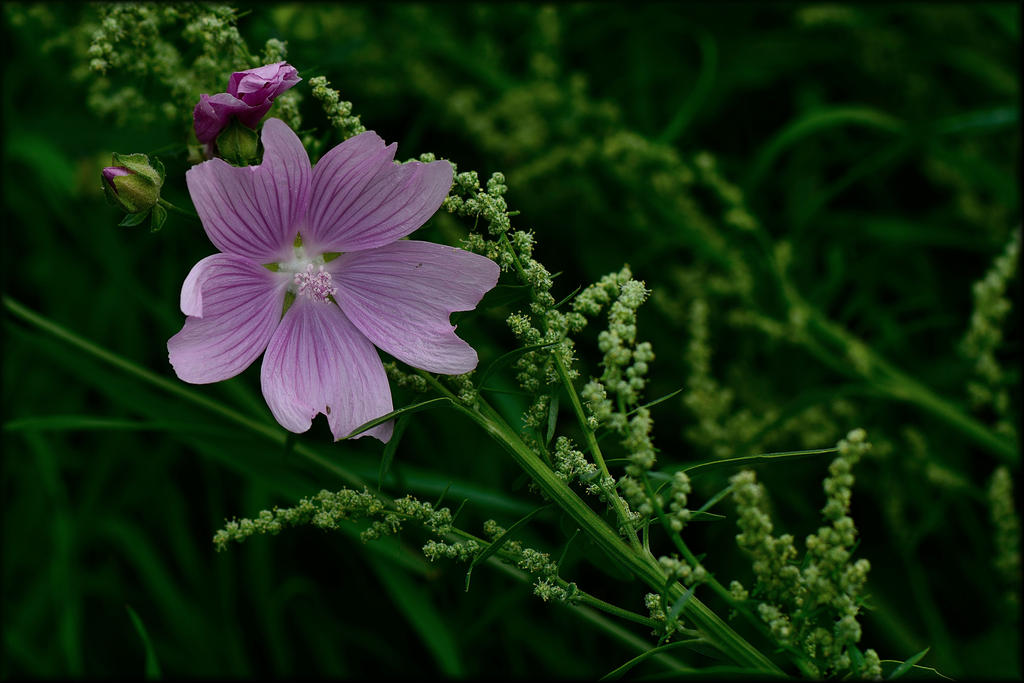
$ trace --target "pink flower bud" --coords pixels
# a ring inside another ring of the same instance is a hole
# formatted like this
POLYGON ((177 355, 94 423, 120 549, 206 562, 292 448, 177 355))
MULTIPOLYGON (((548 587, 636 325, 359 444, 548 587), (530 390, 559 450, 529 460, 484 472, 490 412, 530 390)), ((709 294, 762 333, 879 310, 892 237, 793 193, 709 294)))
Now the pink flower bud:
POLYGON ((271 107, 274 99, 300 81, 296 69, 284 61, 234 73, 230 76, 227 92, 214 95, 202 94, 193 112, 194 127, 198 141, 208 145, 214 142, 233 116, 248 128, 255 129, 271 107))

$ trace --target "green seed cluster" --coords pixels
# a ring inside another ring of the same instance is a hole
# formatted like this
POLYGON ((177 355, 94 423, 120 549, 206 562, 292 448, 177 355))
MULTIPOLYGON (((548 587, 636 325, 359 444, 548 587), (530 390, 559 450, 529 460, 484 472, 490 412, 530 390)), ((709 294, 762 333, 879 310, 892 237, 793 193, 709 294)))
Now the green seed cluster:
POLYGON ((1003 253, 998 257, 984 277, 973 285, 974 309, 972 313, 968 330, 961 344, 961 350, 973 363, 974 378, 966 385, 973 408, 978 411, 989 405, 996 416, 996 431, 1015 439, 1017 432, 1012 415, 1009 388, 1017 385, 1020 379, 1005 371, 998 362, 996 353, 1003 340, 1002 328, 1012 305, 1007 295, 1007 286, 1016 273, 1021 247, 1021 230, 1017 229, 1013 234, 1003 253))
POLYGON ((994 530, 994 540, 995 550, 993 563, 1006 588, 1007 601, 1015 608, 1021 599, 1019 594, 1021 579, 1020 522, 1014 506, 1013 487, 1011 476, 1008 467, 999 467, 994 472, 989 483, 988 494, 991 518, 994 530))
MULTIPOLYGON (((752 555, 755 578, 754 596, 758 601, 757 612, 779 644, 804 655, 820 676, 837 676, 847 673, 872 678, 880 676, 877 653, 868 649, 862 656, 855 646, 862 636, 858 619, 862 601, 861 596, 870 566, 866 559, 852 560, 852 549, 856 542, 856 530, 849 511, 853 483, 852 466, 871 449, 863 429, 855 429, 838 443, 838 455, 829 467, 829 476, 822 482, 827 501, 821 512, 828 523, 806 538, 806 555, 800 561, 792 535, 772 536, 773 525, 765 509, 765 492, 752 471, 742 471, 731 478, 740 531, 736 538, 739 545, 752 555)), ((738 601, 747 592, 739 582, 733 581, 729 590, 738 601)))
POLYGON ((199 3, 166 4, 150 3, 109 3, 99 6, 99 22, 92 29, 88 51, 89 67, 92 77, 87 104, 99 115, 112 115, 121 126, 130 120, 136 124, 154 123, 160 119, 177 122, 190 121, 192 111, 201 92, 214 93, 224 91, 227 74, 259 65, 249 52, 236 27, 237 13, 231 6, 199 3), (123 74, 129 76, 123 83, 114 81, 113 76, 123 74), (149 90, 141 92, 134 83, 147 83, 149 90))
POLYGON ((628 265, 619 271, 608 274, 582 291, 573 301, 574 312, 594 318, 607 308, 608 327, 598 333, 598 347, 603 354, 601 378, 593 378, 581 389, 581 397, 589 410, 588 423, 592 430, 604 425, 617 433, 627 453, 626 474, 617 482, 627 504, 625 508, 635 523, 654 512, 656 503, 660 508, 663 500, 651 500, 640 478, 655 465, 656 453, 651 437, 653 422, 649 409, 639 404, 646 386, 649 365, 655 358, 650 342, 637 342, 637 311, 650 295, 643 282, 634 279, 628 265))
POLYGON ((452 517, 448 508, 435 509, 430 503, 422 502, 410 496, 396 500, 390 506, 367 490, 343 489, 335 492, 323 490, 313 497, 301 499, 295 507, 263 510, 253 519, 231 520, 215 534, 213 541, 217 551, 224 551, 231 542, 239 543, 254 535, 275 535, 285 528, 308 525, 324 529, 337 530, 343 523, 369 519, 371 524, 360 534, 363 541, 373 540, 401 531, 403 523, 411 521, 417 523, 435 535, 443 536, 452 530, 452 517))
POLYGON ((676 631, 680 631, 684 629, 683 621, 677 616, 672 623, 668 623, 664 597, 655 593, 647 593, 644 597, 644 604, 648 611, 649 617, 656 623, 656 627, 652 631, 652 635, 666 640, 670 639, 676 631))
POLYGON ((422 547, 422 551, 429 561, 434 562, 440 559, 454 559, 463 562, 471 561, 482 549, 479 543, 473 539, 462 542, 454 542, 430 540, 422 547))
POLYGON ((503 173, 493 173, 482 189, 477 171, 455 173, 451 191, 442 206, 452 214, 474 219, 473 230, 462 244, 466 249, 493 259, 505 272, 515 272, 528 291, 530 302, 527 308, 511 313, 506 321, 517 340, 525 347, 544 346, 521 354, 513 364, 518 384, 533 397, 523 416, 524 441, 538 452, 544 449, 533 431, 546 423, 551 404, 552 386, 560 380, 554 365, 559 358, 573 377, 573 342, 568 335, 579 330, 586 324, 582 316, 557 310, 555 297, 550 293, 554 283, 551 274, 540 262, 533 258, 534 235, 527 231, 513 229, 509 210, 504 196, 508 189, 503 173), (476 232, 482 221, 484 230, 476 232))
POLYGON ((598 471, 596 465, 588 461, 582 451, 578 450, 570 439, 560 435, 555 442, 555 448, 553 452, 553 459, 555 475, 564 481, 571 482, 577 479, 587 481, 596 476, 598 471))
POLYGON ((706 299, 698 297, 692 300, 689 314, 689 330, 690 336, 685 353, 687 364, 690 370, 683 399, 684 403, 697 419, 697 423, 687 428, 687 437, 695 443, 709 449, 714 457, 725 458, 737 456, 736 448, 754 437, 766 422, 774 419, 775 415, 771 411, 758 418, 745 408, 732 413, 735 395, 731 389, 721 386, 711 372, 711 346, 709 342, 708 304, 706 299))
POLYGON ((312 96, 320 102, 329 122, 340 134, 343 140, 348 139, 367 130, 360 120, 360 115, 352 115, 352 102, 340 100, 340 92, 329 87, 329 82, 323 75, 309 79, 309 85, 312 89, 312 96))

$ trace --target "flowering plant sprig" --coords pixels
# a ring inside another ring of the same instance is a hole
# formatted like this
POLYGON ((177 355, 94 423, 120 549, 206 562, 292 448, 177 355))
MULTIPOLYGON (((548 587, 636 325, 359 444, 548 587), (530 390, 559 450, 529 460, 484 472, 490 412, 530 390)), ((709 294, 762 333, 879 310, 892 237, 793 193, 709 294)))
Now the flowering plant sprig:
MULTIPOLYGON (((511 537, 535 512, 506 529, 491 519, 479 538, 458 529, 450 512, 409 497, 393 499, 382 491, 347 489, 301 500, 296 507, 264 511, 254 520, 232 521, 214 539, 219 550, 229 542, 305 523, 330 530, 352 520, 364 520, 363 540, 399 533, 406 522, 417 522, 434 537, 422 548, 429 559, 456 558, 475 564, 497 557, 532 576, 536 595, 571 605, 585 604, 653 629, 660 642, 682 635, 753 672, 779 673, 779 663, 732 629, 701 600, 707 586, 745 613, 741 587, 726 591, 681 537, 689 521, 707 510, 691 511, 692 484, 686 472, 657 472, 651 410, 642 402, 654 353, 651 344, 640 339, 637 314, 651 292, 627 267, 559 300, 552 272, 534 257, 534 233, 513 226, 504 174, 495 173, 482 185, 479 174, 426 154, 403 164, 394 162, 395 145, 386 146, 319 77, 307 83, 344 140, 312 165, 306 144, 286 122, 272 117, 262 126, 262 160, 254 138, 243 137, 268 113, 273 99, 299 82, 295 69, 281 62, 233 74, 225 97, 203 95, 192 112, 196 135, 216 156, 187 171, 186 184, 207 235, 219 252, 198 262, 186 278, 180 295, 185 327, 167 342, 170 362, 180 379, 197 384, 221 381, 245 370, 265 350, 260 384, 273 417, 290 432, 305 432, 322 413, 336 439, 369 435, 387 443, 393 430, 394 409, 388 380, 426 391, 486 432, 528 474, 534 490, 569 517, 588 538, 647 586, 646 617, 596 598, 561 575, 552 555, 511 537), (489 402, 491 387, 469 374, 477 367, 477 352, 455 334, 447 316, 474 308, 503 272, 520 287, 527 302, 505 319, 519 345, 511 366, 528 405, 512 417, 489 402), (441 208, 471 224, 462 249, 405 239, 441 208), (603 312, 608 326, 596 335, 602 367, 578 388, 581 376, 574 337, 603 312), (676 552, 659 551, 654 525, 660 524, 676 552), (622 459, 605 456, 617 447, 599 443, 607 432, 617 436, 622 459), (560 405, 571 408, 572 425, 561 422, 560 405), (385 366, 376 347, 396 358, 385 366)), ((791 660, 803 673, 815 672, 814 653, 789 649, 791 660)), ((769 636, 784 644, 771 620, 767 621, 769 636)))

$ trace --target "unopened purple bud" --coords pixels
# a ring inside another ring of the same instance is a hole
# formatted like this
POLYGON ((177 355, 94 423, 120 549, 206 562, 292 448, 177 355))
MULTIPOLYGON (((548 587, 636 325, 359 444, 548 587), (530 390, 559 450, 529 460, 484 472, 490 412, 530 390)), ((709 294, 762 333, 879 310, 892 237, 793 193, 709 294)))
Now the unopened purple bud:
POLYGON ((255 129, 270 109, 275 98, 302 80, 297 74, 297 70, 284 61, 234 73, 230 76, 227 92, 213 95, 202 94, 193 112, 195 133, 199 142, 210 146, 235 116, 246 128, 255 129))
POLYGON ((159 202, 161 188, 164 180, 164 166, 158 159, 141 153, 133 154, 124 154, 114 153, 112 160, 113 165, 102 169, 101 173, 103 188, 109 201, 127 213, 135 214, 148 211, 159 202))
POLYGON ((113 181, 114 177, 129 175, 133 174, 134 172, 122 166, 113 166, 102 169, 102 176, 112 190, 116 193, 117 189, 113 181))
POLYGON ((228 93, 236 97, 251 106, 258 106, 274 99, 300 81, 295 68, 285 62, 279 62, 247 70, 233 73, 229 80, 228 93))

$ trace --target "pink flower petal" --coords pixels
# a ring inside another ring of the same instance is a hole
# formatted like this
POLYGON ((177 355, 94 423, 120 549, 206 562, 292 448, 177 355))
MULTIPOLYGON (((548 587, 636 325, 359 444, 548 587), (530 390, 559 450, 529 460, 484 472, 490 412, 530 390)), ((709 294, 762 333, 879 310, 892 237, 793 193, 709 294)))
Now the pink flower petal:
POLYGON ((452 311, 472 310, 485 293, 496 284, 500 268, 488 258, 459 249, 427 242, 403 240, 375 249, 344 254, 327 265, 338 291, 336 300, 353 324, 375 345, 407 364, 432 372, 448 374, 460 374, 475 369, 478 360, 475 350, 456 335, 448 317, 452 311))
POLYGON ((283 61, 243 71, 233 73, 229 78, 227 92, 253 107, 271 101, 303 79, 298 77, 296 68, 283 61))
MULTIPOLYGON (((219 93, 215 95, 201 94, 200 99, 193 111, 193 124, 198 141, 202 143, 212 143, 226 126, 232 116, 243 116, 252 109, 250 105, 228 93, 219 93)), ((253 128, 266 112, 265 109, 252 124, 246 124, 253 128)))
MULTIPOLYGON (((393 410, 389 385, 382 363, 374 347, 349 321, 338 307, 330 303, 321 303, 300 295, 288 310, 270 341, 262 366, 261 381, 264 396, 276 420, 288 430, 298 433, 309 429, 313 418, 320 412, 326 415, 333 435, 337 439, 347 435, 353 428, 393 410)), ((393 420, 362 433, 387 443, 393 431, 393 420)))
POLYGON ((182 289, 181 308, 188 316, 182 329, 167 342, 169 360, 179 378, 187 382, 198 384, 212 383, 233 377, 247 368, 265 349, 280 319, 288 278, 268 270, 242 257, 228 254, 215 254, 199 261, 189 274, 182 289))
POLYGON ((213 159, 196 165, 186 173, 186 180, 194 204, 209 238, 220 251, 244 256, 262 263, 280 262, 289 257, 299 224, 304 218, 309 199, 311 170, 307 153, 295 133, 280 119, 269 119, 264 125, 262 135, 264 157, 261 166, 234 167, 219 159, 213 159))
POLYGON ((452 167, 446 160, 427 163, 414 162, 398 165, 392 163, 396 145, 387 146, 374 132, 368 131, 346 141, 326 154, 314 167, 312 199, 307 223, 310 241, 320 251, 350 252, 376 248, 400 239, 422 226, 437 210, 448 193, 452 180, 452 167))

